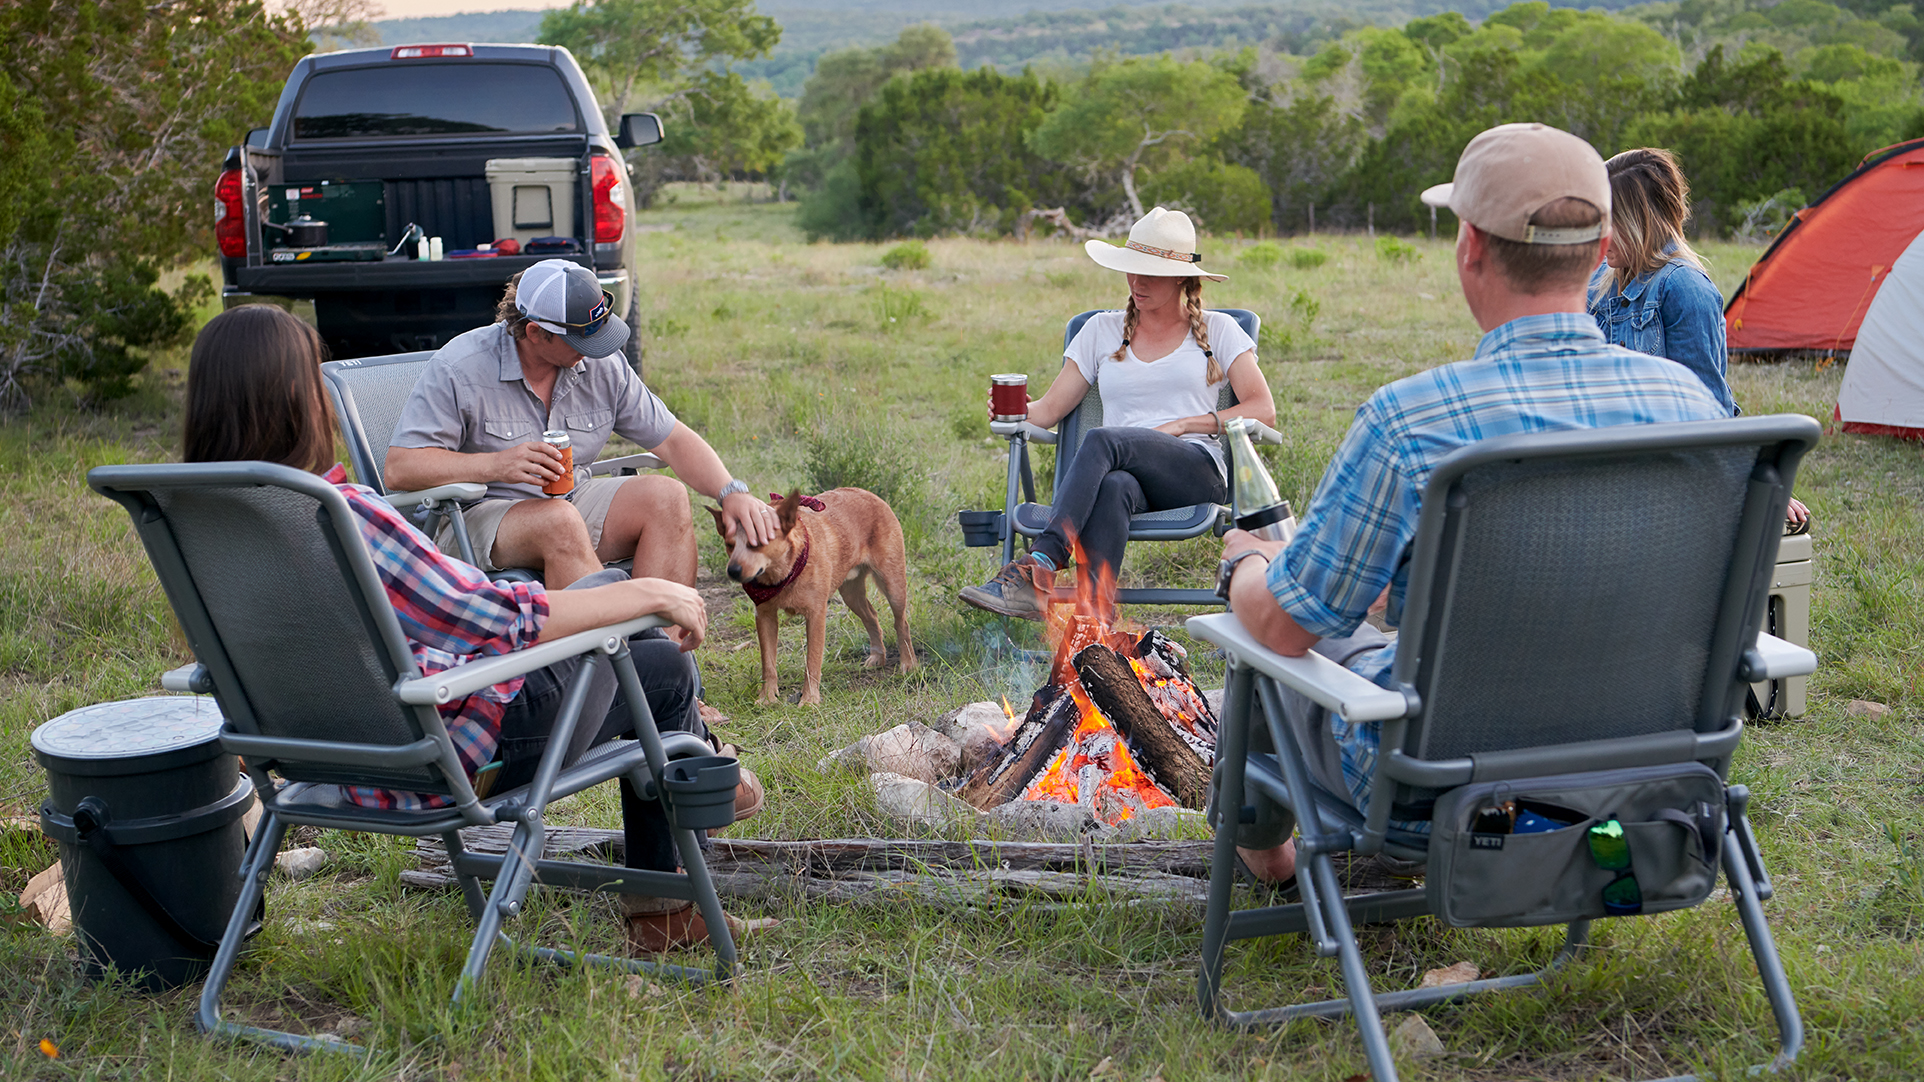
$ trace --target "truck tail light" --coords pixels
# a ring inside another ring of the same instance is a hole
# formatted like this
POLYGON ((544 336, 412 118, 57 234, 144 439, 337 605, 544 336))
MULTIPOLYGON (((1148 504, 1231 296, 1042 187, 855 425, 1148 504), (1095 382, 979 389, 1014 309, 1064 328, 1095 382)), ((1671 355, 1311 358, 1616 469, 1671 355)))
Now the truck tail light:
POLYGON ((594 239, 597 243, 616 243, 622 240, 625 230, 624 192, 620 165, 610 157, 598 155, 592 158, 591 182, 593 191, 594 239))
POLYGON ((465 44, 420 44, 394 47, 390 53, 390 60, 447 57, 473 57, 472 46, 465 44))
POLYGON ((215 231, 220 253, 225 258, 243 258, 247 255, 242 175, 240 170, 231 168, 222 172, 217 181, 215 193, 215 231))

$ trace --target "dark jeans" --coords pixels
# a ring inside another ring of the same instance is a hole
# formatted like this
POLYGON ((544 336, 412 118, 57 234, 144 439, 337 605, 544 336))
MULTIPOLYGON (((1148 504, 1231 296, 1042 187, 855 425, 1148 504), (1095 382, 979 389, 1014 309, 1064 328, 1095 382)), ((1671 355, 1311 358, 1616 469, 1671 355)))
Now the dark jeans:
POLYGON ((1088 432, 1066 470, 1059 469, 1050 524, 1034 547, 1060 569, 1068 566, 1071 535, 1079 539, 1092 571, 1101 566, 1119 569, 1128 538, 1131 515, 1227 500, 1225 482, 1208 451, 1200 445, 1150 428, 1100 427, 1088 432))
MULTIPOLYGON (((594 663, 589 658, 577 657, 528 673, 521 691, 503 712, 499 757, 503 763, 495 791, 502 791, 531 782, 567 691, 583 665, 594 663)), ((692 656, 683 653, 658 630, 651 629, 631 637, 628 645, 654 722, 660 732, 684 731, 707 737, 707 731, 699 716, 700 681, 692 656)), ((679 865, 662 804, 639 799, 625 776, 619 780, 627 867, 673 872, 679 865)), ((567 761, 571 762, 593 746, 633 734, 633 724, 610 663, 597 664, 567 761)), ((568 589, 591 587, 625 579, 623 571, 608 569, 580 579, 568 589)))

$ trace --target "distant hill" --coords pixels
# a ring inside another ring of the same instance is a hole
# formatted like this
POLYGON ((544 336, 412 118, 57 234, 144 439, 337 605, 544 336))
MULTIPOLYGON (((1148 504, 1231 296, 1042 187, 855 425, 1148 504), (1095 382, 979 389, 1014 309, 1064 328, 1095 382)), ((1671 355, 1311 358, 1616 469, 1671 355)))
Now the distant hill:
MULTIPOLYGON (((1286 0, 1252 4, 1245 0, 1191 0, 1187 3, 1120 3, 1093 11, 1084 0, 892 0, 779 0, 759 6, 783 25, 783 39, 771 57, 737 66, 746 78, 767 80, 779 95, 795 98, 822 53, 842 48, 880 44, 894 39, 904 27, 925 21, 944 25, 955 37, 959 61, 966 69, 988 64, 1013 72, 1026 65, 1064 66, 1079 63, 1097 48, 1135 56, 1185 48, 1234 48, 1268 42, 1288 51, 1302 52, 1350 28, 1371 23, 1392 25, 1445 10, 1458 10, 1474 20, 1507 6, 1510 0, 1286 0)), ((536 38, 544 11, 517 10, 374 22, 384 45, 437 41, 526 42, 536 38)), ((1621 8, 1634 0, 1552 0, 1559 6, 1621 8)))

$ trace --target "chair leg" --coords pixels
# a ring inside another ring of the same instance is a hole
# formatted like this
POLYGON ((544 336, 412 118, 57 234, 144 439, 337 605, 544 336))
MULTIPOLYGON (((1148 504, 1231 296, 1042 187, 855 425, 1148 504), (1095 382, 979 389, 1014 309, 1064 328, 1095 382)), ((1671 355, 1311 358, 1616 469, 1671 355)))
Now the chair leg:
POLYGON ((458 830, 448 832, 442 836, 450 865, 454 869, 472 920, 479 921, 486 904, 486 897, 478 877, 460 872, 461 857, 464 851, 458 830))
POLYGON ((241 871, 242 887, 204 984, 195 1018, 198 1029, 212 1038, 248 1040, 291 1051, 333 1051, 365 1056, 367 1049, 332 1037, 312 1037, 225 1021, 220 1017, 219 998, 234 968, 255 909, 264 894, 266 882, 285 832, 285 825, 275 813, 267 813, 243 859, 241 871))
POLYGON ((723 981, 731 980, 738 972, 737 952, 726 917, 694 832, 686 829, 674 829, 673 836, 686 874, 694 889, 696 903, 700 910, 716 955, 716 977, 723 981))
POLYGON ((1215 785, 1213 809, 1216 821, 1197 991, 1199 1008, 1204 1018, 1223 1020, 1220 998, 1222 969, 1229 925, 1229 909, 1236 864, 1235 839, 1243 805, 1252 673, 1244 667, 1236 664, 1229 670, 1213 781, 1215 785))
POLYGON ((1769 1066, 1774 1071, 1792 1064, 1800 1053, 1804 1040, 1801 1018, 1766 919, 1750 869, 1751 860, 1760 860, 1757 854, 1740 851, 1749 840, 1748 833, 1733 830, 1727 834, 1722 856, 1725 871, 1755 963, 1779 1030, 1781 1050, 1769 1066))
POLYGON ((1398 1077, 1376 1002, 1353 931, 1329 854, 1320 852, 1311 856, 1308 871, 1316 879, 1329 932, 1337 943, 1340 968, 1373 1078, 1378 1082, 1395 1082, 1398 1077))
POLYGON ((459 1006, 469 988, 481 980, 489 956, 497 941, 508 941, 501 931, 506 919, 519 913, 545 843, 540 814, 525 815, 513 831, 501 870, 494 888, 478 916, 476 933, 451 1001, 459 1006))

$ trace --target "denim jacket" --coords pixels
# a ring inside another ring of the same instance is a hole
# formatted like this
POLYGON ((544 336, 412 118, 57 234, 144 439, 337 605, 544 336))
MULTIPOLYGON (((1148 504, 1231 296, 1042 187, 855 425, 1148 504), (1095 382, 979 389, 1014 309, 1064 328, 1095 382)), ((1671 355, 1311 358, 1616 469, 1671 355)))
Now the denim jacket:
POLYGON ((1705 273, 1682 261, 1672 261, 1631 281, 1620 293, 1611 288, 1608 265, 1599 266, 1589 285, 1589 311, 1611 344, 1673 360, 1692 370, 1720 403, 1735 416, 1738 412, 1726 378, 1727 349, 1722 297, 1705 273))

